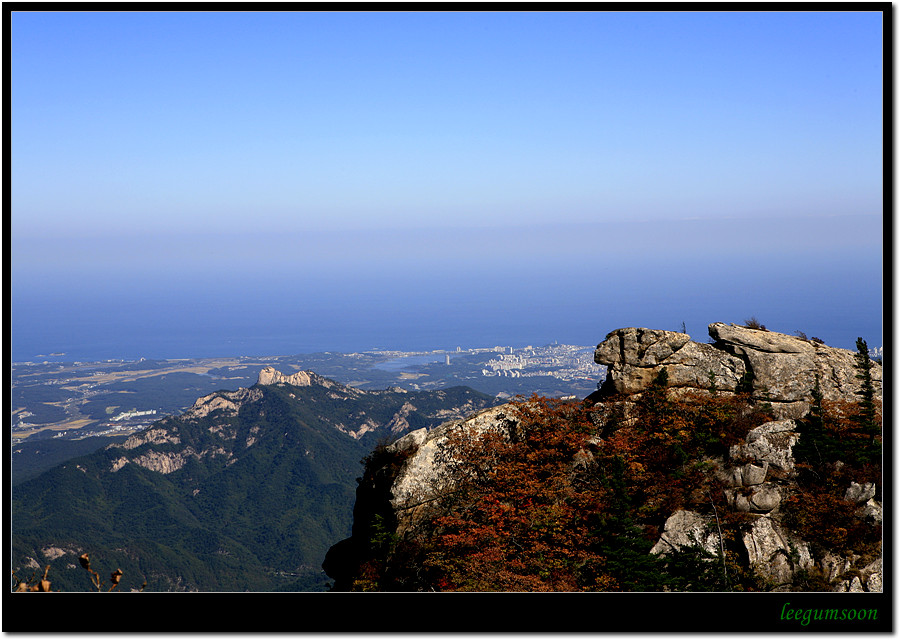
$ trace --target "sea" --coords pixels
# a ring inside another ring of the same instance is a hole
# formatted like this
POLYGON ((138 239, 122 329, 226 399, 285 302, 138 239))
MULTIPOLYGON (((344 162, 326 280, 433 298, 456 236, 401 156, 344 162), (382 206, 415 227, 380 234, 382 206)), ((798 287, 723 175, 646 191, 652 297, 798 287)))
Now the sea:
POLYGON ((246 291, 236 300, 223 291, 170 290, 136 295, 58 292, 50 296, 30 292, 13 298, 9 352, 13 362, 40 361, 86 361, 287 355, 321 352, 347 353, 383 350, 413 352, 506 346, 519 347, 560 343, 587 345, 601 342, 606 332, 586 317, 579 323, 576 312, 567 312, 557 304, 533 305, 502 295, 493 301, 425 292, 407 298, 393 288, 376 297, 370 289, 365 296, 326 292, 291 294, 291 290, 273 286, 268 292, 258 289, 246 291))
POLYGON ((333 259, 294 259, 289 242, 268 258, 209 261, 201 250, 192 260, 108 260, 79 268, 60 256, 56 262, 31 256, 40 247, 20 245, 12 265, 7 309, 8 357, 11 362, 128 360, 285 355, 319 352, 420 351, 553 344, 596 345, 615 329, 632 326, 688 332, 695 341, 708 341, 708 325, 713 322, 743 323, 753 317, 773 331, 816 337, 833 346, 854 350, 857 337, 863 337, 871 347, 883 347, 883 255, 880 251, 803 249, 785 241, 767 248, 763 238, 741 252, 732 249, 736 237, 729 226, 714 243, 699 240, 685 250, 683 242, 666 249, 643 243, 647 232, 633 226, 623 230, 619 239, 601 235, 598 247, 586 233, 576 250, 547 253, 539 238, 490 236, 473 245, 457 238, 451 243, 420 246, 416 253, 396 243, 381 255, 335 255, 333 259))
POLYGON ((697 341, 708 341, 707 326, 713 321, 741 323, 752 316, 774 331, 791 334, 799 331, 841 348, 854 349, 856 337, 864 337, 871 348, 883 346, 883 313, 880 292, 854 289, 852 274, 834 274, 829 286, 820 289, 745 283, 739 297, 719 283, 702 292, 691 288, 691 283, 668 280, 636 289, 587 278, 548 278, 524 281, 484 278, 480 282, 436 281, 427 286, 420 282, 304 284, 292 279, 269 279, 265 283, 230 281, 159 287, 151 283, 129 288, 55 287, 14 289, 10 298, 8 356, 10 362, 131 360, 283 355, 320 352, 348 353, 378 350, 418 351, 553 344, 596 345, 615 329, 632 326, 688 332, 697 341), (835 280, 843 280, 846 286, 836 287, 835 280))

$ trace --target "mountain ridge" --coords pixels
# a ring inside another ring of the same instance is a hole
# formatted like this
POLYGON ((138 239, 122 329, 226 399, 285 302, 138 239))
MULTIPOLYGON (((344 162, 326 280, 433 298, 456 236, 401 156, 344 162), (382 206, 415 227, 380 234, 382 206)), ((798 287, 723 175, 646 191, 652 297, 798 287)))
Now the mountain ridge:
POLYGON ((68 461, 16 487, 13 498, 13 565, 24 569, 51 564, 55 587, 76 591, 88 586, 75 558, 88 551, 98 563, 115 563, 126 573, 122 583, 134 589, 147 579, 149 590, 322 590, 326 579, 319 566, 327 546, 349 533, 355 480, 361 470, 360 461, 380 438, 392 438, 408 429, 434 426, 453 416, 498 402, 493 398, 462 386, 437 392, 361 391, 307 371, 286 376, 274 370, 264 372, 252 387, 218 391, 199 398, 185 413, 158 421, 146 429, 90 455, 68 461))

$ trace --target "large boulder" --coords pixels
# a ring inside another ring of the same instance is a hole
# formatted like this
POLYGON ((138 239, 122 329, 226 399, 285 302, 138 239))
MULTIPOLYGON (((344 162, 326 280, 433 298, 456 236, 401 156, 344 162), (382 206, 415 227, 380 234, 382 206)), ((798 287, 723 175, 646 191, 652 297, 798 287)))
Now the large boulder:
POLYGON ((463 434, 467 439, 488 431, 506 433, 514 422, 510 417, 510 405, 501 405, 474 414, 464 419, 447 422, 430 431, 423 428, 409 433, 387 447, 390 452, 405 452, 408 457, 390 489, 390 501, 397 523, 397 533, 401 535, 413 528, 418 521, 428 513, 431 505, 442 498, 445 494, 453 492, 457 481, 458 462, 447 445, 453 434, 463 434))
POLYGON ((733 392, 747 369, 741 359, 710 344, 693 342, 688 334, 669 331, 640 328, 625 328, 610 333, 595 349, 594 361, 607 366, 607 384, 611 385, 617 393, 627 395, 640 392, 646 389, 663 368, 667 369, 669 387, 677 388, 696 388, 709 389, 712 375, 718 388, 733 392))
POLYGON ((773 483, 765 483, 742 490, 730 489, 723 490, 729 506, 734 512, 751 513, 767 513, 777 508, 781 501, 781 493, 777 485, 773 483))
POLYGON ((750 430, 742 443, 731 445, 729 455, 732 460, 738 460, 748 458, 758 463, 764 463, 789 472, 794 470, 793 447, 798 441, 799 437, 796 431, 796 424, 794 420, 780 420, 767 422, 750 430))
MULTIPOLYGON (((777 418, 798 418, 806 414, 817 375, 824 399, 856 401, 860 387, 855 352, 836 348, 794 336, 731 324, 713 323, 707 328, 713 343, 694 343, 686 333, 633 327, 614 330, 596 347, 594 361, 608 367, 606 389, 625 395, 639 393, 646 389, 664 367, 667 371, 669 388, 709 390, 713 387, 725 393, 738 391, 742 384, 749 385, 754 398, 770 402, 777 418)), ((871 372, 877 398, 882 396, 882 366, 874 361, 871 372)))
POLYGON ((715 556, 720 553, 720 542, 718 536, 714 531, 714 520, 692 511, 684 510, 679 510, 667 519, 661 537, 651 550, 650 554, 663 555, 698 546, 702 547, 708 554, 715 556))
POLYGON ((807 543, 794 538, 780 526, 776 520, 762 515, 743 533, 742 540, 748 555, 749 563, 756 573, 770 582, 775 589, 791 582, 797 570, 809 570, 815 565, 807 543))

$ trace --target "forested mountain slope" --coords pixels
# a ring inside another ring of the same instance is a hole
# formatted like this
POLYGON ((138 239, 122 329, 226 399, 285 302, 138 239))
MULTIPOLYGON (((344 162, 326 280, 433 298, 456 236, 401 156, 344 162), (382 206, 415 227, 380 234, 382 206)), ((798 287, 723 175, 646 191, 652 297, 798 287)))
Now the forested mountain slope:
POLYGON ((20 577, 49 565, 53 590, 90 590, 90 583, 77 558, 86 552, 99 573, 123 570, 120 588, 172 591, 322 590, 327 579, 319 568, 328 546, 349 534, 356 479, 361 473, 360 461, 380 439, 393 439, 411 429, 427 428, 496 404, 495 398, 461 387, 429 392, 361 391, 308 372, 286 376, 267 368, 253 387, 214 393, 199 399, 187 413, 159 421, 126 441, 63 464, 15 487, 12 498, 13 567, 20 577))

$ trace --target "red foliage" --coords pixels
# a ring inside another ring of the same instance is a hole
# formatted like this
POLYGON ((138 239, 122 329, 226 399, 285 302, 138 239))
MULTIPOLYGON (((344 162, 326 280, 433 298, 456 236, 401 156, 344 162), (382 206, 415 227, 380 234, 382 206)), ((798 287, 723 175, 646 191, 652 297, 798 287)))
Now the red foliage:
MULTIPOLYGON (((722 488, 715 477, 720 459, 754 427, 772 418, 745 396, 686 394, 671 398, 661 386, 648 390, 625 417, 617 404, 590 406, 534 396, 511 404, 507 422, 487 430, 459 430, 448 435, 440 454, 452 477, 453 492, 434 505, 435 514, 376 561, 363 565, 356 589, 413 589, 487 591, 545 591, 618 590, 629 584, 654 584, 647 565, 628 576, 630 560, 623 562, 615 549, 623 549, 641 563, 668 517, 679 508, 720 515, 723 539, 739 544, 746 514, 726 515, 722 488)), ((832 487, 807 494, 802 490, 784 501, 784 511, 795 510, 798 533, 827 547, 837 549, 870 544, 872 536, 841 499, 848 480, 836 469, 832 487), (831 513, 848 514, 829 519, 831 513)), ((829 430, 853 439, 852 406, 828 406, 829 430)), ((751 579, 739 588, 755 589, 751 579)), ((725 559, 731 567, 737 556, 725 559)))
POLYGON ((583 543, 590 535, 590 514, 603 506, 603 489, 575 487, 573 469, 574 455, 585 448, 594 426, 586 409, 580 405, 533 397, 529 402, 514 404, 510 433, 490 432, 453 437, 447 446, 458 456, 485 473, 458 478, 464 496, 433 522, 434 540, 425 562, 428 568, 439 572, 442 576, 436 583, 441 589, 491 591, 568 591, 597 586, 580 580, 586 567, 596 568, 603 560, 583 543))

